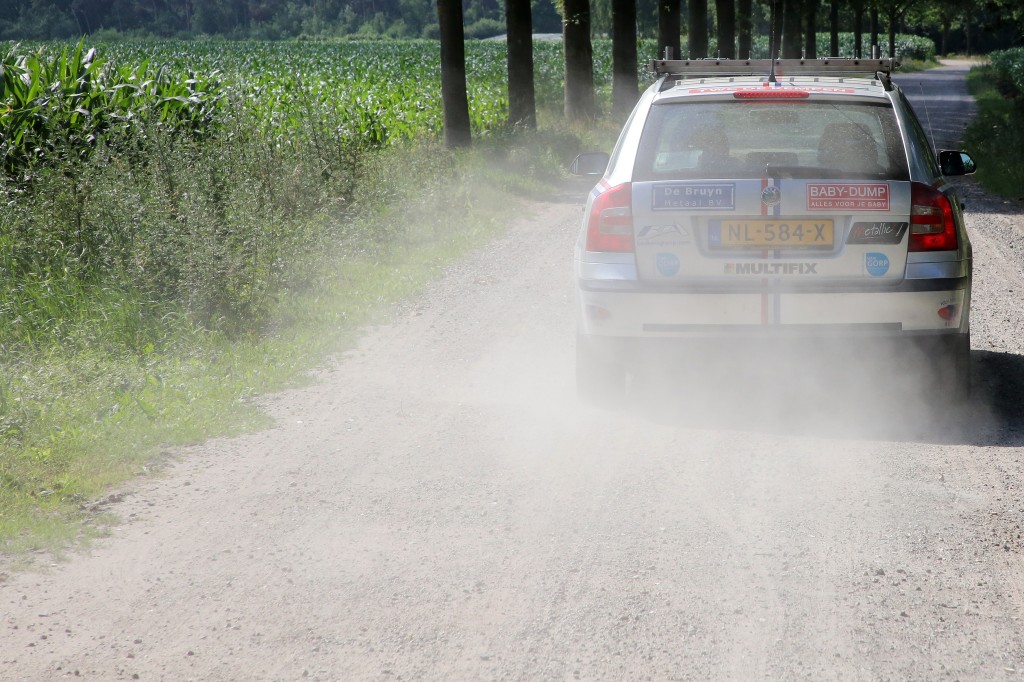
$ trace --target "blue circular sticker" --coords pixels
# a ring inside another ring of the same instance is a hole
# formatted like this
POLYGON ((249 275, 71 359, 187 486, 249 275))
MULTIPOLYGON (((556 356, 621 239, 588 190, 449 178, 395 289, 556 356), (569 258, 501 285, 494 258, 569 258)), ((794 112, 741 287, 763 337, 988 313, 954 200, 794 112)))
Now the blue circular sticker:
POLYGON ((674 253, 662 252, 656 255, 656 266, 658 271, 662 276, 669 277, 676 275, 679 271, 680 265, 679 259, 674 253))
POLYGON ((865 255, 865 263, 867 271, 872 277, 879 277, 883 276, 888 272, 890 265, 889 257, 882 253, 872 252, 865 255))

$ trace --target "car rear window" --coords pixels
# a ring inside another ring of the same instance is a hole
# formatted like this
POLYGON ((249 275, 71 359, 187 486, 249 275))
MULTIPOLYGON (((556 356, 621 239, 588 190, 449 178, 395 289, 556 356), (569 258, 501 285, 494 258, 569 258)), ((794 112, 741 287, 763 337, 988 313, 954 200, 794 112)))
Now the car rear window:
POLYGON ((668 102, 653 104, 642 134, 634 175, 637 180, 717 178, 759 178, 763 176, 809 178, 863 178, 908 179, 907 163, 895 115, 890 106, 880 104, 821 101, 668 102))

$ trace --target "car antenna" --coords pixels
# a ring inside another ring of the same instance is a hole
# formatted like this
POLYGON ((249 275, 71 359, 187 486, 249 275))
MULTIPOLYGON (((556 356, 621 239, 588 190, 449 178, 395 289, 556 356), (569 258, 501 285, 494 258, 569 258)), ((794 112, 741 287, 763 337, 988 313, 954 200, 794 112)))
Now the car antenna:
POLYGON ((775 42, 776 38, 775 31, 775 25, 777 21, 776 12, 776 0, 772 0, 771 9, 771 15, 770 38, 769 44, 770 48, 769 57, 771 62, 768 83, 776 83, 777 81, 775 74, 776 56, 775 58, 776 47, 775 42))
POLYGON ((929 130, 929 135, 933 146, 933 150, 937 155, 938 149, 937 142, 933 130, 927 98, 924 93, 923 82, 919 81, 918 84, 921 95, 929 130))

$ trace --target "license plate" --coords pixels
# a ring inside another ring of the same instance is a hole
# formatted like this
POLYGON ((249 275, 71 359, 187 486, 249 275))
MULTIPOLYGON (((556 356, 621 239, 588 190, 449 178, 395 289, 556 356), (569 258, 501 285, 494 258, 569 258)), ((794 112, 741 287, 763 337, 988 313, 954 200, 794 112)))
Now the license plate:
POLYGON ((709 244, 711 248, 729 249, 740 248, 762 248, 777 249, 790 248, 831 249, 834 244, 834 225, 832 219, 796 219, 792 220, 778 219, 769 220, 759 219, 715 220, 709 222, 709 244))

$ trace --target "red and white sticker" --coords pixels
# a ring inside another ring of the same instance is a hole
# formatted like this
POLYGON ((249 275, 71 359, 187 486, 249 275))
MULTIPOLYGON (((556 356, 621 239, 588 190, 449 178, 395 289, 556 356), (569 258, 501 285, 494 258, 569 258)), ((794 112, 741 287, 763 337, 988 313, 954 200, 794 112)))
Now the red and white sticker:
POLYGON ((889 185, 885 183, 807 183, 807 210, 845 210, 868 211, 890 211, 890 200, 889 185))

